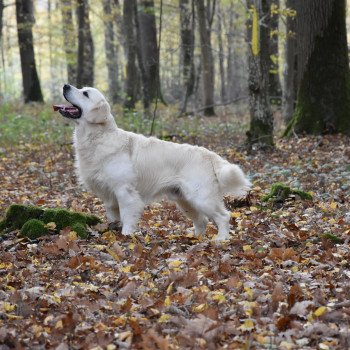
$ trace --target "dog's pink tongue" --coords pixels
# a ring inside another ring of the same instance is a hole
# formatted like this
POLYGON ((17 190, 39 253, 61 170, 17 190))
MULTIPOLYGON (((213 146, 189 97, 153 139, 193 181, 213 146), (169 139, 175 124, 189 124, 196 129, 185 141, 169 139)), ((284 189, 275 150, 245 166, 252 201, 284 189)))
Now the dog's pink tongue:
POLYGON ((78 108, 74 107, 75 106, 58 105, 53 105, 53 110, 56 111, 66 111, 72 113, 79 113, 79 112, 78 108))

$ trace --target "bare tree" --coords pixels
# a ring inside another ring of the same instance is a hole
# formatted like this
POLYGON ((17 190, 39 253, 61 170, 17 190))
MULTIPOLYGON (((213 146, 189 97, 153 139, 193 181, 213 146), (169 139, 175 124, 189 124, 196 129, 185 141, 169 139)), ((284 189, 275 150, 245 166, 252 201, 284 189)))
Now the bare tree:
POLYGON ((90 27, 89 14, 89 5, 88 0, 77 0, 77 8, 78 30, 78 54, 77 77, 77 84, 79 87, 84 86, 92 86, 94 81, 94 48, 92 36, 90 27))
POLYGON ((213 17, 214 7, 210 13, 210 7, 209 2, 206 7, 203 0, 196 0, 198 23, 200 39, 201 54, 202 74, 203 102, 205 108, 203 112, 205 116, 211 116, 215 115, 214 106, 214 87, 215 83, 214 78, 214 63, 211 42, 211 26, 213 17))
POLYGON ((248 84, 250 97, 249 101, 250 115, 250 128, 247 133, 248 139, 248 146, 261 149, 270 148, 273 144, 273 118, 268 98, 269 76, 269 25, 263 21, 268 20, 270 7, 268 0, 247 0, 247 5, 251 12, 251 15, 248 21, 248 37, 250 38, 249 47, 249 80, 248 84))
POLYGON ((32 29, 34 22, 33 5, 32 0, 16 0, 16 8, 17 30, 20 54, 22 74, 23 84, 23 94, 25 103, 32 102, 32 101, 43 102, 43 98, 39 78, 37 73, 35 60, 32 29))
POLYGON ((113 103, 118 103, 118 93, 119 89, 118 78, 118 58, 116 50, 115 41, 115 34, 113 25, 114 19, 112 12, 112 5, 111 0, 103 0, 104 20, 105 40, 105 44, 106 60, 108 72, 108 81, 110 98, 113 103))
POLYGON ((150 102, 158 98, 162 99, 160 86, 159 57, 159 53, 157 41, 157 34, 154 1, 152 0, 140 0, 139 2, 137 16, 137 25, 139 40, 138 39, 139 53, 139 65, 143 74, 141 74, 144 88, 143 87, 145 108, 148 108, 150 102))
POLYGON ((285 56, 284 80, 283 99, 283 113, 285 122, 288 123, 292 118, 294 113, 296 101, 297 93, 297 51, 296 28, 296 18, 295 13, 296 0, 286 0, 286 6, 288 10, 287 14, 286 23, 286 33, 285 56))
POLYGON ((62 17, 62 26, 64 42, 64 46, 66 58, 67 72, 67 79, 68 83, 75 85, 77 82, 77 67, 76 44, 76 32, 75 27, 73 21, 73 13, 72 0, 61 0, 60 4, 62 17))
POLYGON ((298 78, 299 83, 297 103, 295 114, 288 129, 295 125, 295 131, 315 134, 340 132, 350 134, 350 120, 349 116, 350 106, 350 76, 346 29, 346 0, 309 0, 296 2, 297 16, 297 30, 298 78))
POLYGON ((183 100, 180 114, 185 114, 189 97, 193 94, 194 90, 195 76, 194 55, 195 33, 195 21, 194 0, 179 0, 180 23, 181 53, 181 62, 182 70, 183 82, 185 89, 183 96, 183 100))
POLYGON ((217 34, 219 50, 219 66, 220 74, 221 92, 220 90, 221 96, 221 102, 224 103, 227 101, 226 84, 226 78, 224 60, 225 62, 225 55, 223 42, 222 35, 223 30, 222 27, 223 19, 223 15, 220 4, 219 2, 218 7, 218 11, 217 30, 217 34))
POLYGON ((136 0, 130 0, 124 1, 123 10, 123 28, 125 41, 126 63, 125 91, 124 106, 129 109, 135 108, 135 104, 137 99, 137 93, 138 71, 136 63, 136 55, 137 51, 136 42, 136 32, 135 14, 136 0))

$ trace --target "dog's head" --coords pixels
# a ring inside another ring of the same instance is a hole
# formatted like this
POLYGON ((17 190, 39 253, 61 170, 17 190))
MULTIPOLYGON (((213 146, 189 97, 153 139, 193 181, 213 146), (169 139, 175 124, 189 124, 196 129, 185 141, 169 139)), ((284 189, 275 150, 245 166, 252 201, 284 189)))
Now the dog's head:
POLYGON ((71 107, 63 106, 58 106, 57 108, 62 115, 67 118, 86 122, 94 124, 103 124, 110 118, 110 106, 100 91, 91 87, 86 87, 79 89, 71 85, 66 84, 63 88, 63 96, 72 105, 71 107))

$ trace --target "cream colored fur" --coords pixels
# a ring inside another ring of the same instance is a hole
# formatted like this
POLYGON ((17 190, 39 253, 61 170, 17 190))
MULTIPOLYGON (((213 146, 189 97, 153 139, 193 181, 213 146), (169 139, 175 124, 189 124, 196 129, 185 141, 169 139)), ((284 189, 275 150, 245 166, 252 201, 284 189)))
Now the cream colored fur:
POLYGON ((74 145, 76 156, 76 167, 79 178, 84 185, 104 202, 109 222, 120 221, 122 225, 122 233, 126 235, 133 233, 137 228, 137 224, 146 204, 153 202, 165 196, 175 201, 185 214, 193 221, 196 235, 204 233, 209 218, 218 225, 218 240, 229 239, 229 228, 230 214, 226 209, 223 202, 223 197, 226 193, 242 197, 251 186, 239 166, 231 164, 215 153, 201 147, 162 141, 158 139, 128 132, 118 128, 110 111, 109 105, 102 94, 97 89, 91 88, 78 89, 72 86, 64 95, 68 101, 82 109, 82 116, 75 120, 74 145), (88 97, 82 95, 84 91, 88 92, 88 97))

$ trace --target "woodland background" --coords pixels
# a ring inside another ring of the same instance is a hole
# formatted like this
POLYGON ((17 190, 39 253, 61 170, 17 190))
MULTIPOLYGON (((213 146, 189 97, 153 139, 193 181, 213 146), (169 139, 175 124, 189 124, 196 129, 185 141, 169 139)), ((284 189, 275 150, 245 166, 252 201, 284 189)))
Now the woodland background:
POLYGON ((54 223, 44 228, 53 234, 29 238, 16 229, 0 233, 0 349, 264 349, 346 349, 350 347, 350 94, 346 2, 342 0, 123 0, 15 0, 0 0, 0 215, 5 217, 10 204, 32 204, 47 208, 61 208, 98 215, 104 223, 89 228, 89 239, 81 238, 69 227, 55 231, 54 223), (62 87, 67 82, 77 86, 92 85, 103 91, 111 103, 117 124, 125 129, 174 141, 203 145, 242 167, 254 185, 247 198, 225 200, 231 211, 232 239, 219 246, 210 241, 217 232, 214 225, 209 225, 205 237, 195 240, 191 224, 172 203, 162 202, 146 207, 136 235, 127 238, 107 226, 102 202, 77 184, 74 174, 74 159, 71 140, 73 126, 52 110, 52 104, 63 102, 62 87), (277 184, 285 184, 283 188, 272 195, 270 191, 277 184))

